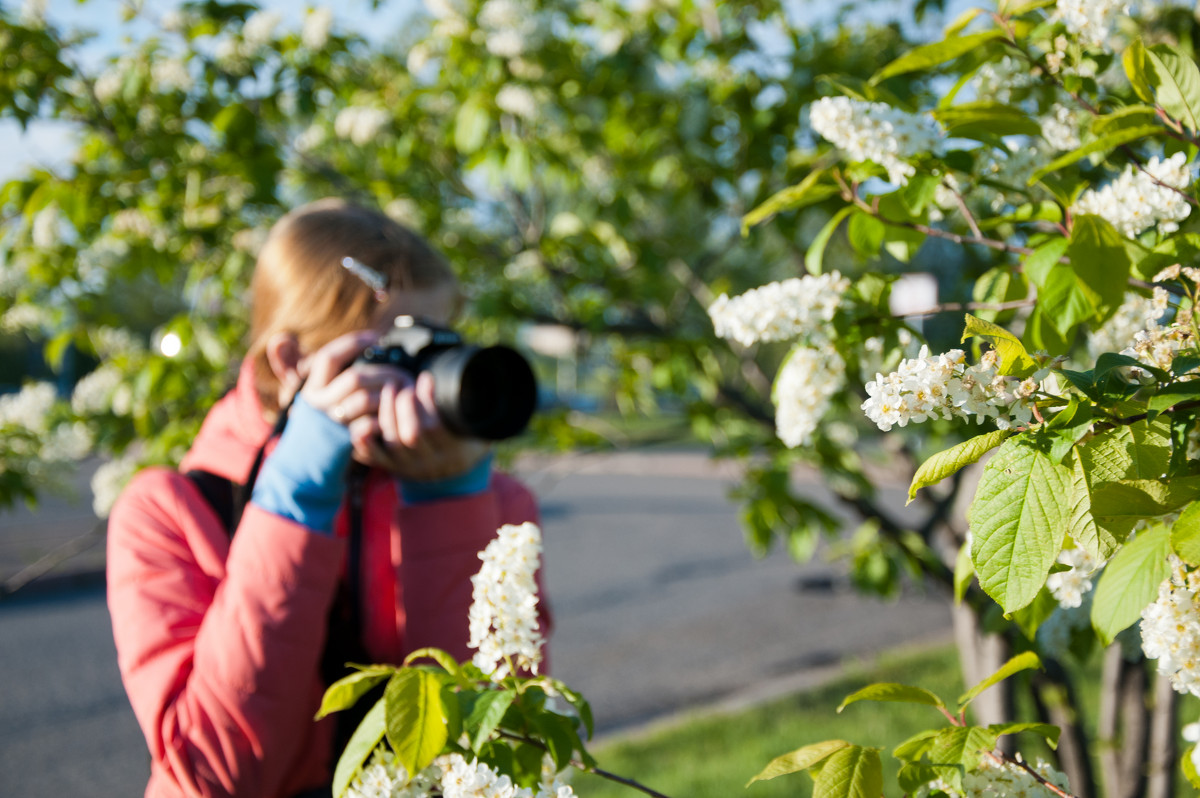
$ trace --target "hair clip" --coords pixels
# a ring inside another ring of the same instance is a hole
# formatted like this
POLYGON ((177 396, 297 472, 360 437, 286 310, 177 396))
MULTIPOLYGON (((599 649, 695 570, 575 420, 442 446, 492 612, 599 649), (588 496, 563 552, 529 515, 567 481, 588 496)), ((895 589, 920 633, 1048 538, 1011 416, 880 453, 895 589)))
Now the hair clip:
POLYGON ((341 266, 360 280, 372 290, 377 301, 382 303, 388 299, 387 287, 388 281, 384 275, 354 258, 347 256, 342 259, 341 266))

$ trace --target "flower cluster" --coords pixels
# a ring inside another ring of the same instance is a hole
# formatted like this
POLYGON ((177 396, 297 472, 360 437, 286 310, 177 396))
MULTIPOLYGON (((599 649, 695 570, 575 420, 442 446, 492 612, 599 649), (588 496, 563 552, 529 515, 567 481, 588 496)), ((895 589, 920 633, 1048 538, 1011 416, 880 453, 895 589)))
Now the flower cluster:
POLYGON ((536 671, 541 655, 542 640, 537 612, 538 592, 535 576, 540 564, 541 535, 537 525, 528 522, 521 525, 504 525, 480 555, 483 565, 479 572, 472 577, 473 602, 469 612, 470 647, 478 650, 472 661, 485 672, 502 679, 512 666, 536 671))
POLYGON ((732 298, 723 293, 707 308, 717 336, 748 346, 760 341, 777 341, 806 336, 816 340, 825 340, 829 337, 822 327, 831 322, 850 282, 836 271, 826 274, 773 282, 732 298))
POLYGON ((1071 210, 1075 214, 1093 214, 1105 219, 1124 235, 1133 238, 1148 229, 1157 225, 1160 232, 1169 233, 1176 231, 1180 222, 1190 214, 1191 207, 1186 196, 1180 193, 1191 185, 1192 175, 1185 153, 1178 153, 1166 159, 1151 158, 1141 170, 1131 165, 1118 177, 1101 188, 1085 190, 1071 210))
POLYGON ((538 103, 532 92, 527 87, 513 83, 507 83, 495 94, 495 102, 499 109, 514 116, 532 120, 538 116, 538 103))
POLYGON ((1091 578, 1102 564, 1095 559, 1083 548, 1078 547, 1062 550, 1057 558, 1057 562, 1068 566, 1068 570, 1052 573, 1047 578, 1046 587, 1062 608, 1076 608, 1082 604, 1083 596, 1091 591, 1093 586, 1091 578))
POLYGON ((535 791, 515 784, 509 776, 501 774, 487 765, 476 760, 469 761, 459 754, 451 754, 438 757, 433 763, 410 780, 404 767, 389 750, 377 750, 370 761, 353 780, 346 793, 347 798, 426 798, 433 795, 440 795, 444 798, 574 798, 575 794, 571 787, 555 777, 553 769, 535 791))
POLYGON ((797 347, 788 357, 777 376, 772 396, 776 409, 776 427, 779 438, 791 449, 809 444, 819 422, 829 407, 830 399, 844 386, 845 364, 837 351, 831 348, 820 350, 807 347, 797 347))
POLYGON ((906 185, 909 178, 915 174, 915 167, 906 160, 920 154, 938 151, 943 135, 941 128, 931 116, 911 114, 882 103, 871 103, 839 96, 821 98, 812 105, 810 115, 812 130, 846 152, 852 161, 870 161, 882 166, 888 173, 889 181, 897 185, 906 185))
POLYGON ((1171 576, 1160 585, 1157 600, 1142 611, 1140 627, 1143 652, 1147 658, 1158 660, 1158 671, 1168 677, 1177 692, 1200 695, 1200 605, 1197 601, 1197 593, 1200 589, 1200 573, 1188 569, 1181 560, 1171 554, 1171 576))
POLYGON ((1076 35, 1082 44, 1096 48, 1103 47, 1112 35, 1120 18, 1130 13, 1130 4, 1121 0, 1057 0, 1056 11, 1066 26, 1067 30, 1076 35))
POLYGON ((1081 146, 1081 141, 1079 135, 1079 122, 1072 110, 1067 106, 1060 103, 1055 103, 1040 121, 1042 136, 1053 149, 1061 151, 1073 150, 1081 146))
POLYGON ((373 141, 391 121, 391 116, 385 109, 359 106, 350 106, 339 111, 334 122, 334 132, 339 138, 348 139, 357 146, 365 146, 373 141))
POLYGON ((889 431, 894 425, 905 426, 910 422, 920 422, 935 418, 973 418, 979 424, 990 417, 1001 430, 1030 423, 1033 410, 1027 400, 1037 388, 1035 378, 1020 380, 998 375, 998 358, 994 351, 986 352, 978 365, 967 366, 964 351, 955 349, 932 358, 924 345, 917 358, 902 360, 896 371, 885 376, 880 374, 866 385, 868 398, 860 407, 882 431, 889 431))
MULTIPOLYGON (((1059 794, 1045 785, 1019 763, 985 757, 977 768, 964 774, 962 791, 958 790, 940 778, 921 787, 915 794, 923 798, 937 792, 966 798, 1055 798, 1059 794)), ((1070 790, 1066 776, 1041 759, 1031 768, 1047 782, 1064 791, 1070 790)))
POLYGON ((1119 352, 1129 347, 1139 333, 1158 328, 1159 322, 1168 308, 1169 296, 1163 288, 1156 287, 1152 295, 1147 297, 1131 292, 1127 293, 1124 301, 1114 314, 1103 326, 1089 334, 1087 344, 1089 355, 1094 360, 1104 353, 1111 352, 1119 352))

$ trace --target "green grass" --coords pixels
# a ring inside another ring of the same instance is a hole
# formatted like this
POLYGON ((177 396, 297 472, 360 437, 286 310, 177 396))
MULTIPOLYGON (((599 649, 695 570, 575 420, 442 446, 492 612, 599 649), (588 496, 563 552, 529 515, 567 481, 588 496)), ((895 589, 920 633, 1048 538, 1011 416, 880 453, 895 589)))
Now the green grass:
MULTIPOLYGON (((885 781, 888 795, 900 795, 895 785, 895 761, 887 754, 894 746, 916 732, 945 723, 936 709, 900 704, 865 702, 851 705, 840 715, 835 711, 845 696, 872 682, 891 681, 924 686, 951 702, 964 691, 953 647, 942 647, 914 654, 885 656, 870 666, 851 666, 846 674, 829 684, 738 713, 695 718, 668 729, 602 744, 593 751, 601 768, 638 781, 673 798, 763 798, 810 796, 813 781, 805 774, 796 774, 744 787, 771 759, 811 743, 834 738, 884 748, 885 781)), ((585 798, 632 797, 641 793, 592 775, 579 775, 573 782, 577 793, 585 798)))

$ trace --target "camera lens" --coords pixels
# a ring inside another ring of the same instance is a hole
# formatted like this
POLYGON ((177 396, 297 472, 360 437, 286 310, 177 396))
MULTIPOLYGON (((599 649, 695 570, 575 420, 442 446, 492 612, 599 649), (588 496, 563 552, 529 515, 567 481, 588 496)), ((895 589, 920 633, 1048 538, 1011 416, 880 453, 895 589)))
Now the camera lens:
POLYGON ((537 398, 536 381, 528 361, 513 349, 502 346, 483 348, 471 346, 457 346, 436 355, 427 367, 434 377, 435 403, 443 421, 450 430, 456 433, 489 440, 499 440, 517 435, 526 427, 535 409, 537 398))

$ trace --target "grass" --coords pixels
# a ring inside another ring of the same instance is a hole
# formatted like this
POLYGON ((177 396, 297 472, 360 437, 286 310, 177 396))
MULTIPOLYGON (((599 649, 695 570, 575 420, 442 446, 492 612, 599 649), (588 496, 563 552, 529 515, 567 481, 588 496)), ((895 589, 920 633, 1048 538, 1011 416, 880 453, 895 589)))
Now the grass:
MULTIPOLYGON (((927 687, 950 702, 964 691, 953 647, 942 647, 917 653, 886 655, 869 666, 851 667, 846 674, 827 685, 733 714, 695 718, 672 728, 602 744, 593 751, 601 768, 638 781, 672 798, 765 798, 810 796, 813 781, 803 773, 745 786, 771 759, 811 743, 829 739, 843 739, 858 744, 883 747, 887 795, 900 795, 895 786, 895 760, 885 754, 913 733, 945 723, 935 708, 875 702, 854 703, 839 715, 836 710, 845 696, 872 682, 891 681, 927 687)), ((577 793, 587 798, 632 797, 642 794, 592 775, 581 774, 572 781, 577 793)))

